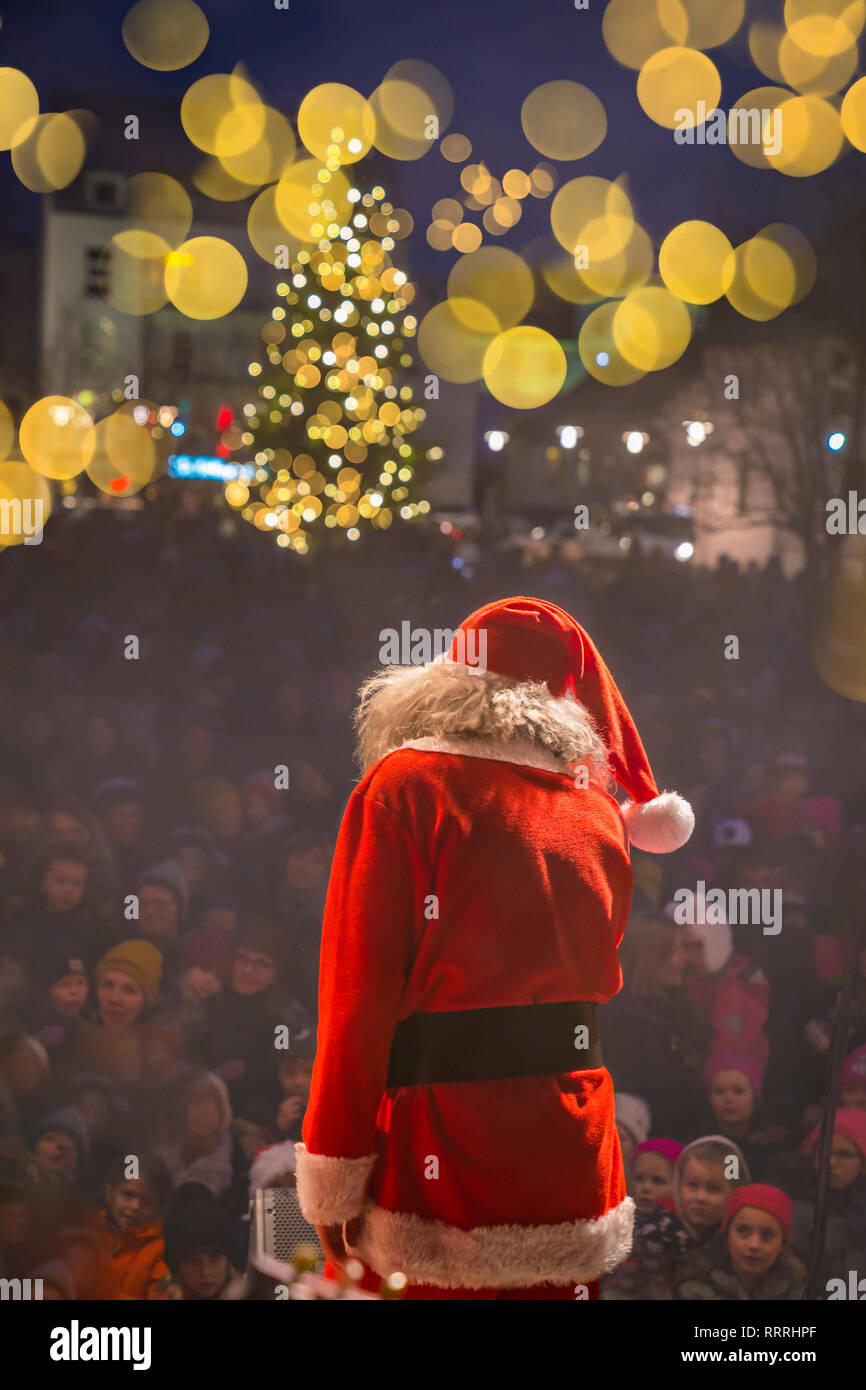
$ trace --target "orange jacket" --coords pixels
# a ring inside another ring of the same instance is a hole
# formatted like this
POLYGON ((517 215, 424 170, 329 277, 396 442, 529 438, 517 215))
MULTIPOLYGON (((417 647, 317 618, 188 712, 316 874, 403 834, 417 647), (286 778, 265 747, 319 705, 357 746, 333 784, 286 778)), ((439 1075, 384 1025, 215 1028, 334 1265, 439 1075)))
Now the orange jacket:
POLYGON ((118 1299, 144 1301, 154 1295, 155 1285, 169 1273, 164 1257, 164 1246, 161 1223, 156 1223, 128 1231, 118 1230, 105 1224, 105 1238, 119 1286, 118 1299))

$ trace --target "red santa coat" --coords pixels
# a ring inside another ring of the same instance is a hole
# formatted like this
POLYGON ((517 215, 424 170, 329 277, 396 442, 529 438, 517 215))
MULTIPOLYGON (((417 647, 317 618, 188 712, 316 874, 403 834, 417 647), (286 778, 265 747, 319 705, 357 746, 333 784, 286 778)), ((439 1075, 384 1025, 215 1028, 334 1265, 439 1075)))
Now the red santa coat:
POLYGON ((339 833, 324 913, 320 969, 318 1050, 298 1158, 298 1195, 307 1220, 330 1225, 364 1214, 357 1254, 381 1276, 402 1270, 411 1282, 450 1288, 513 1288, 542 1283, 583 1284, 612 1269, 630 1250, 634 1206, 626 1192, 610 1076, 605 1067, 512 1079, 385 1087, 394 1025, 411 1014, 583 1000, 604 1004, 623 984, 617 953, 630 906, 633 878, 622 814, 614 797, 596 786, 579 787, 557 759, 532 743, 430 738, 396 749, 371 767, 349 798, 339 833))

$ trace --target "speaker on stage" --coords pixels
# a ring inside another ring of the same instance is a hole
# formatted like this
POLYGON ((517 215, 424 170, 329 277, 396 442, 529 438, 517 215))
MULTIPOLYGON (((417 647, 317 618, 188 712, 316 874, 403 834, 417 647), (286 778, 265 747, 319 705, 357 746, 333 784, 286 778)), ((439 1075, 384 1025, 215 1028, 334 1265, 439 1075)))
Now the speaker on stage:
POLYGON ((263 1255, 289 1267, 293 1266, 298 1248, 305 1247, 317 1262, 325 1259, 315 1228, 302 1216, 295 1187, 257 1188, 251 1206, 250 1255, 263 1255))

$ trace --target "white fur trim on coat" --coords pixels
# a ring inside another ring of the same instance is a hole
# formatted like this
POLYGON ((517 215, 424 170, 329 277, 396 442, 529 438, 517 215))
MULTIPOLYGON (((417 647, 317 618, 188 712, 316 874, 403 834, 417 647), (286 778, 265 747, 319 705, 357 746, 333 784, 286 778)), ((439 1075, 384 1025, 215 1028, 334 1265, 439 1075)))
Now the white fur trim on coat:
POLYGON ((359 1215, 364 1205, 368 1182, 377 1158, 376 1154, 355 1158, 342 1158, 309 1153, 304 1144, 295 1144, 297 1193, 299 1203, 305 1219, 312 1224, 328 1225, 341 1224, 359 1215))
POLYGON ((665 792, 644 803, 625 802, 621 808, 630 842, 639 850, 656 853, 667 853, 681 848, 691 836, 695 823, 694 812, 689 802, 675 792, 665 792))
POLYGON ((385 1210, 372 1202, 366 1203, 360 1243, 351 1251, 382 1277, 401 1271, 411 1283, 448 1288, 517 1288, 546 1283, 557 1285, 583 1284, 596 1280, 622 1262, 631 1250, 635 1207, 629 1196, 599 1219, 530 1226, 512 1224, 476 1227, 469 1231, 416 1215, 385 1210))
POLYGON ((569 775, 570 770, 567 764, 551 752, 529 740, 503 740, 493 739, 428 736, 405 742, 399 747, 504 761, 569 775))

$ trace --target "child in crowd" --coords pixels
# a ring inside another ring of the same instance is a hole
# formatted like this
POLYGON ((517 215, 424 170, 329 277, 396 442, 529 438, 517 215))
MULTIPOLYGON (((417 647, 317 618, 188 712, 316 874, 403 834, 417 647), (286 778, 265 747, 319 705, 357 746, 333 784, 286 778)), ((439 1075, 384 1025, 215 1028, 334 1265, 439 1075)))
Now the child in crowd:
POLYGON ((38 1129, 34 1146, 34 1153, 46 1166, 58 1174, 65 1182, 74 1183, 78 1180, 83 1162, 87 1156, 88 1142, 87 1130, 83 1117, 74 1107, 70 1106, 48 1115, 38 1129))
POLYGON ((209 1189, 195 1182, 187 1182, 176 1189, 163 1226, 165 1247, 164 1256, 172 1277, 161 1282, 159 1297, 191 1301, 219 1301, 225 1298, 230 1284, 237 1279, 242 1260, 229 1221, 209 1189))
POLYGON ((173 987, 166 995, 163 1013, 176 1020, 183 1030, 187 1051, 194 1056, 200 1054, 209 1020, 209 1003, 221 994, 231 973, 232 959, 232 934, 218 927, 201 927, 184 938, 181 942, 178 961, 178 973, 173 987))
POLYGON ((761 1184, 743 1184, 728 1196, 719 1232, 704 1246, 691 1252, 686 1259, 676 1285, 676 1297, 682 1300, 721 1301, 794 1301, 802 1297, 806 1281, 806 1267, 791 1249, 792 1204, 790 1198, 778 1188, 761 1184))
POLYGON ((301 1126, 309 1097, 313 1066, 314 1048, 311 1042, 306 1044, 298 1043, 296 1051, 280 1059, 277 1064, 278 1077, 283 1096, 276 1113, 275 1126, 278 1133, 298 1142, 301 1137, 301 1126))
POLYGON ((42 1043, 49 1055, 54 1076, 58 1079, 58 1073, 68 1074, 87 1053, 92 1027, 84 1016, 90 993, 90 981, 86 959, 70 942, 68 947, 44 951, 34 965, 33 972, 39 995, 32 1008, 32 1035, 42 1043))
POLYGON ((136 1178, 119 1177, 106 1183, 104 1221, 104 1240, 109 1251, 119 1287, 118 1298, 125 1300, 144 1300, 157 1297, 159 1282, 169 1273, 164 1260, 164 1245, 161 1218, 170 1198, 172 1183, 165 1165, 154 1155, 143 1155, 138 1160, 136 1178))
POLYGON ((705 1245, 720 1227, 729 1194, 738 1186, 751 1181, 751 1174, 743 1152, 733 1140, 723 1135, 716 1134, 699 1138, 684 1148, 677 1161, 674 1182, 674 1197, 677 1214, 695 1246, 705 1245))
POLYGON ((762 1179, 774 1156, 782 1152, 790 1143, 790 1134, 781 1126, 762 1127, 757 1121, 757 1112, 761 1097, 762 1067, 755 1058, 734 1052, 718 1051, 709 1057, 703 1069, 703 1078, 720 1133, 737 1140, 748 1161, 753 1176, 762 1179))
POLYGON ((231 1186, 233 1176, 232 1109, 227 1088, 221 1077, 208 1072, 193 1082, 186 1092, 178 1125, 171 1139, 159 1147, 159 1152, 167 1166, 175 1186, 185 1183, 197 1183, 203 1185, 216 1197, 226 1193, 231 1186))
POLYGON ((688 1235, 674 1212, 673 1183, 676 1164, 684 1146, 673 1139, 655 1138, 638 1144, 632 1156, 629 1175, 629 1191, 635 1202, 635 1218, 631 1255, 617 1270, 602 1279, 600 1296, 603 1300, 636 1301, 671 1299, 674 1269, 688 1242, 688 1235))
MULTIPOLYGON (((847 1279, 849 1269, 866 1270, 866 1111, 857 1107, 844 1107, 836 1111, 830 1165, 830 1191, 823 1253, 820 1260, 820 1277, 823 1284, 833 1278, 847 1279)), ((808 1263, 816 1214, 820 1126, 816 1126, 806 1137, 801 1147, 804 1164, 794 1176, 789 1189, 793 1198, 793 1227, 792 1244, 797 1254, 808 1263)))
POLYGON ((90 985, 88 971, 84 960, 81 956, 64 954, 46 963, 42 976, 47 984, 51 1000, 57 1013, 65 1018, 79 1019, 88 1001, 90 985))
POLYGON ((33 943, 38 940, 40 950, 71 950, 91 956, 104 945, 105 925, 97 916, 88 899, 88 886, 91 860, 88 851, 75 841, 49 841, 41 850, 34 863, 31 887, 9 901, 8 927, 4 935, 4 949, 8 954, 25 960, 32 969, 38 965, 38 958, 33 952, 33 943))
POLYGON ((637 1212, 641 1214, 654 1213, 658 1208, 673 1209, 673 1181, 675 1166, 684 1146, 677 1141, 663 1138, 654 1138, 643 1142, 637 1146, 632 1161, 632 1192, 637 1212))

